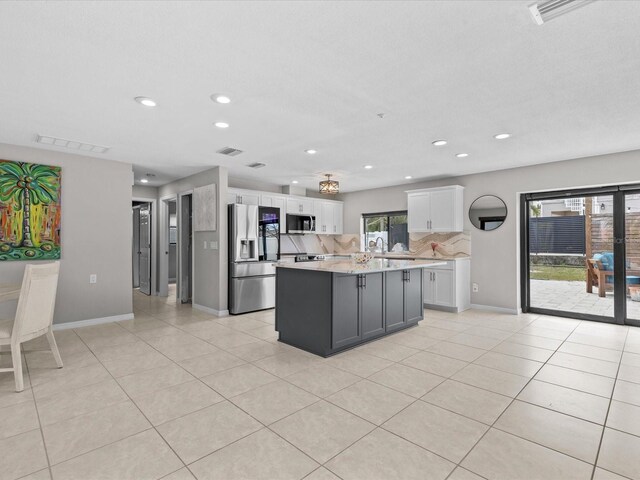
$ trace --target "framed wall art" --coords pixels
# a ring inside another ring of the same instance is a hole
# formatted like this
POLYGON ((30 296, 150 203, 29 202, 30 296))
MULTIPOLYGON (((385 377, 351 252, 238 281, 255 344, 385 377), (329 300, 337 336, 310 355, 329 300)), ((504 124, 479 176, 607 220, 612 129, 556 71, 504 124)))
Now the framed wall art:
POLYGON ((61 167, 4 160, 0 160, 0 261, 25 260, 44 260, 59 259, 61 252, 60 234, 61 218, 61 167))

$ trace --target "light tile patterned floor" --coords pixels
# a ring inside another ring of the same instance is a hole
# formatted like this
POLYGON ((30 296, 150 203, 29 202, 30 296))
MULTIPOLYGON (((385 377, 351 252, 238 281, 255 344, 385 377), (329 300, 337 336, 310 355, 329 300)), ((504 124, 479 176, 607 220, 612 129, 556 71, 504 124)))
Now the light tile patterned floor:
MULTIPOLYGON (((0 478, 5 479, 194 479, 363 479, 542 479, 547 480, 640 478, 640 329, 533 315, 504 315, 473 310, 456 315, 427 310, 419 326, 326 360, 276 342, 273 310, 223 319, 211 316, 165 299, 134 294, 136 320, 55 333, 66 365, 59 371, 41 339, 25 345, 26 391, 14 393, 12 374, 0 374, 0 478)), ((0 361, 8 364, 6 352, 0 361)))

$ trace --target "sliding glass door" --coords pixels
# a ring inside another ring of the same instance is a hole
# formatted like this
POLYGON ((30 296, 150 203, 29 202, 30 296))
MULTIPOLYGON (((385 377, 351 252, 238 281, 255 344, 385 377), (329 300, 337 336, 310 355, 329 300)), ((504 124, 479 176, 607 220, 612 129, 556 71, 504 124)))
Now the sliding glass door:
POLYGON ((625 261, 625 285, 627 293, 626 302, 626 315, 627 323, 636 325, 640 325, 640 192, 626 193, 624 198, 625 238, 625 248, 626 252, 625 261))
POLYGON ((522 255, 521 259, 522 299, 523 311, 614 323, 640 324, 640 189, 631 191, 629 187, 616 186, 597 189, 529 194, 522 195, 522 255))

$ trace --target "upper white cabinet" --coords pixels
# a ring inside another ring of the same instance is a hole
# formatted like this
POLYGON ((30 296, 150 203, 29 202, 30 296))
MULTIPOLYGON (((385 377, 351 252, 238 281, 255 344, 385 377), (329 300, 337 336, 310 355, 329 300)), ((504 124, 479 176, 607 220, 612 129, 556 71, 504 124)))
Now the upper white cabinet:
POLYGON ((280 209, 280 214, 282 218, 286 213, 286 197, 278 195, 262 194, 260 197, 260 206, 275 207, 280 209))
POLYGON ((458 185, 428 189, 407 191, 408 199, 408 232, 455 232, 463 230, 464 218, 464 212, 463 197, 464 187, 458 185))
POLYGON ((259 205, 260 201, 260 196, 259 192, 255 192, 246 190, 228 189, 227 202, 229 204, 234 203, 250 205, 259 205))
POLYGON ((302 197, 291 197, 287 199, 287 203, 286 208, 287 214, 295 214, 314 215, 314 200, 302 197))
POLYGON ((316 233, 321 234, 343 234, 343 203, 341 202, 316 200, 314 208, 316 219, 316 233))
POLYGON ((237 203, 251 205, 255 205, 279 208, 284 229, 286 224, 284 216, 288 214, 301 215, 314 215, 316 219, 315 232, 309 233, 326 234, 343 234, 343 202, 330 200, 316 200, 308 197, 298 196, 233 188, 228 188, 227 204, 237 203))

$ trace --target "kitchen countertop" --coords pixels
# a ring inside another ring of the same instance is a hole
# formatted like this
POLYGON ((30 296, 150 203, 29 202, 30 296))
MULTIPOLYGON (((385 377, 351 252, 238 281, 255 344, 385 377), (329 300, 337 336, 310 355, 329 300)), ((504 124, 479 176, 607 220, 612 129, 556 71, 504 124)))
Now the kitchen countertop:
POLYGON ((365 264, 359 264, 352 260, 331 260, 291 263, 276 263, 275 265, 280 268, 298 269, 305 270, 346 274, 351 274, 368 273, 420 268, 426 268, 445 265, 445 261, 433 260, 416 260, 404 259, 376 258, 365 264))
POLYGON ((449 261, 463 260, 470 259, 470 256, 440 256, 436 257, 428 256, 422 256, 414 254, 408 253, 397 253, 391 252, 382 254, 378 253, 374 254, 374 258, 400 259, 432 260, 449 261))

